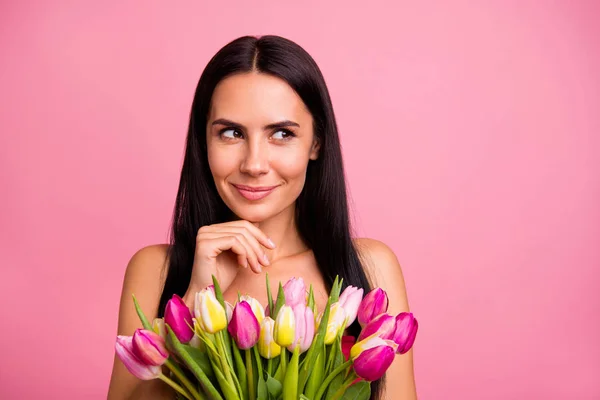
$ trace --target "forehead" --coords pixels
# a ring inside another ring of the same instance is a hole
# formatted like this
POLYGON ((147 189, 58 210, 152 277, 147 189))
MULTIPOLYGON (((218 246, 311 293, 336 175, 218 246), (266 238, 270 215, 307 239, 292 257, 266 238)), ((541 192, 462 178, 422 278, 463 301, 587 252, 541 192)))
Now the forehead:
POLYGON ((293 120, 301 124, 312 120, 311 116, 298 94, 282 79, 262 73, 253 72, 234 75, 226 78, 219 83, 215 89, 213 94, 209 116, 209 120, 220 118, 227 118, 237 122, 250 124, 254 122, 259 124, 288 119, 293 120))

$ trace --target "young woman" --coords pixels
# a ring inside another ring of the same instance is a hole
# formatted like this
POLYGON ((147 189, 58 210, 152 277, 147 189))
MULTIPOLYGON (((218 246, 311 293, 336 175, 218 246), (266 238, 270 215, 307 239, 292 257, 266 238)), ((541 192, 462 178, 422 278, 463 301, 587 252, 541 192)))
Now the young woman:
MULTIPOLYGON (((246 36, 227 44, 208 63, 199 81, 192 106, 184 160, 173 218, 170 244, 148 246, 134 254, 127 267, 123 286, 117 334, 130 335, 141 326, 130 299, 133 292, 149 318, 163 317, 166 302, 176 293, 192 306, 194 293, 211 284, 211 275, 217 275, 226 300, 235 303, 238 292, 250 295, 267 305, 264 273, 268 272, 273 288, 292 277, 301 277, 314 287, 318 309, 323 311, 329 289, 336 275, 342 277, 345 284, 364 288, 366 294, 374 285, 383 288, 389 295, 389 312, 394 314, 409 310, 404 281, 400 266, 394 253, 384 244, 375 240, 353 238, 350 229, 343 164, 336 122, 328 91, 320 70, 309 54, 295 43, 277 36, 250 37, 246 36)), ((416 398, 411 351, 397 358, 387 373, 387 378, 373 384, 373 400, 411 400, 416 398)), ((129 373, 119 359, 115 358, 108 399, 173 398, 173 392, 159 381, 139 381, 129 373)), ((355 321, 348 333, 358 337, 360 326, 355 321)))

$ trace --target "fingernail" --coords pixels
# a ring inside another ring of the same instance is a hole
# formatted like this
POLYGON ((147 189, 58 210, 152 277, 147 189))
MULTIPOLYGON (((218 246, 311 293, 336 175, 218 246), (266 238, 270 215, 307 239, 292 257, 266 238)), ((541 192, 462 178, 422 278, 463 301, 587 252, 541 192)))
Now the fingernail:
POLYGON ((258 269, 259 274, 261 271, 262 273, 262 268, 260 266, 257 267, 258 269))
POLYGON ((270 265, 270 262, 266 254, 263 254, 263 259, 266 265, 270 265))
POLYGON ((271 247, 275 248, 276 246, 273 241, 269 238, 268 237, 268 241, 271 246, 271 247))

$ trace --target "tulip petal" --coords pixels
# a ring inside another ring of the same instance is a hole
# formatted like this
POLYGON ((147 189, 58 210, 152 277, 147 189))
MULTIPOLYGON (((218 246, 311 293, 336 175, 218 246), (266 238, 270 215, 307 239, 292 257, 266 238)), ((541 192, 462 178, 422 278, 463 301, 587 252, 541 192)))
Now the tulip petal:
POLYGON ((231 321, 228 327, 228 331, 235 341, 239 349, 246 350, 251 348, 258 342, 260 331, 260 326, 256 317, 250 305, 247 301, 242 301, 237 303, 234 309, 231 321))
POLYGON ((150 380, 158 378, 161 373, 161 366, 148 365, 141 361, 133 352, 133 336, 125 336, 119 335, 116 340, 115 347, 116 354, 123 363, 129 372, 141 380, 150 380))
POLYGON ((165 344, 165 340, 159 335, 153 331, 142 329, 137 329, 133 335, 132 346, 133 353, 145 364, 158 366, 164 364, 169 355, 165 344))
POLYGON ((190 310, 183 300, 176 293, 167 303, 165 310, 165 315, 164 320, 165 324, 169 325, 181 343, 187 343, 190 341, 194 334, 191 328, 192 324, 192 316, 190 310))
POLYGON ((354 360, 354 370, 358 376, 370 382, 380 379, 385 373, 394 360, 395 352, 393 348, 386 345, 371 348, 364 351, 354 360))

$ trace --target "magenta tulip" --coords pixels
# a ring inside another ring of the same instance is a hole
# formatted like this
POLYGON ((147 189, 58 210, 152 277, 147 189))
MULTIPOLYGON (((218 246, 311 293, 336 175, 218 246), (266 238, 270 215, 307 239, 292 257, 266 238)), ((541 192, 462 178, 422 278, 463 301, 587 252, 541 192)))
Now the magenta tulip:
POLYGON ((306 287, 304 282, 302 278, 290 278, 283 287, 285 298, 285 304, 292 308, 299 304, 302 304, 306 305, 306 287))
POLYGON ((348 361, 350 354, 351 349, 356 342, 356 341, 355 337, 346 335, 342 336, 341 344, 342 352, 346 361, 348 361))
POLYGON ((170 326, 176 336, 181 343, 188 343, 194 335, 194 331, 192 329, 193 325, 192 316, 189 308, 178 295, 174 294, 171 299, 167 302, 164 319, 165 323, 170 326))
POLYGON ((168 357, 168 352, 166 348, 165 341, 162 337, 155 332, 143 329, 137 329, 134 334, 132 343, 133 345, 133 352, 140 360, 149 365, 162 365, 168 357))
POLYGON ((359 354, 354 360, 353 367, 356 374, 361 378, 369 382, 377 380, 383 376, 394 360, 395 354, 394 348, 388 345, 380 345, 366 350, 359 354))
POLYGON ((359 324, 363 327, 376 317, 383 313, 387 312, 388 306, 388 300, 387 293, 380 288, 376 288, 368 293, 363 299, 358 310, 358 318, 359 324))
POLYGON ((313 312, 311 308, 307 307, 303 304, 298 304, 293 309, 295 320, 295 334, 294 341, 291 345, 287 347, 289 351, 293 351, 298 345, 300 348, 300 353, 307 351, 311 345, 314 338, 315 320, 313 312))
POLYGON ((246 350, 251 348, 258 342, 260 331, 260 326, 250 304, 246 301, 242 301, 237 303, 233 311, 232 317, 228 327, 228 331, 235 341, 239 349, 246 350))
POLYGON ((358 309, 361 303, 363 296, 363 289, 352 286, 348 286, 341 294, 338 301, 345 312, 347 320, 346 324, 346 328, 352 324, 355 320, 357 316, 358 309))
POLYGON ((403 354, 409 351, 412 347, 414 343, 418 329, 418 322, 412 313, 406 312, 402 312, 395 317, 395 330, 390 338, 398 345, 397 352, 399 354, 403 354))
POLYGON ((359 341, 367 338, 372 335, 376 334, 383 339, 392 339, 396 328, 396 319, 394 316, 384 313, 378 316, 368 323, 362 330, 360 334, 358 339, 359 341))
POLYGON ((150 380, 158 378, 161 374, 161 367, 156 365, 149 365, 145 363, 136 356, 133 349, 133 336, 123 336, 119 335, 116 340, 115 347, 116 354, 123 363, 129 372, 139 379, 144 380, 150 380))

